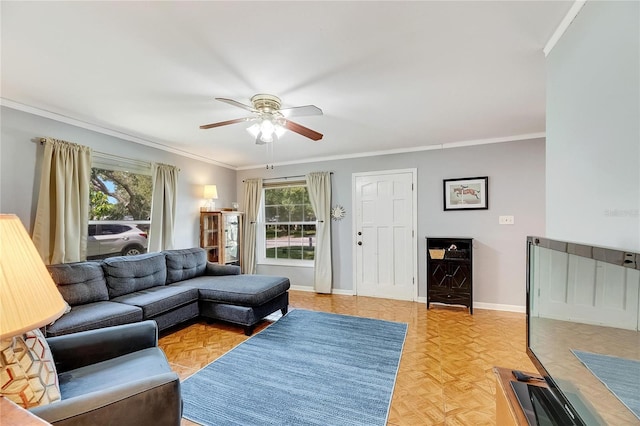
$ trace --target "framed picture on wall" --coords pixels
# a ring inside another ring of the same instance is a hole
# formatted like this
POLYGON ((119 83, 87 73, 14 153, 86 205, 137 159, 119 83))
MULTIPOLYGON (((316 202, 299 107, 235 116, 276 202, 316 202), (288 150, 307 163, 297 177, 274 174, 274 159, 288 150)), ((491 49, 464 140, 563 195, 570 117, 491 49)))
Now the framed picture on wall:
POLYGON ((483 177, 462 178, 452 179, 447 179, 443 180, 443 188, 444 210, 459 210, 488 209, 488 176, 483 177))

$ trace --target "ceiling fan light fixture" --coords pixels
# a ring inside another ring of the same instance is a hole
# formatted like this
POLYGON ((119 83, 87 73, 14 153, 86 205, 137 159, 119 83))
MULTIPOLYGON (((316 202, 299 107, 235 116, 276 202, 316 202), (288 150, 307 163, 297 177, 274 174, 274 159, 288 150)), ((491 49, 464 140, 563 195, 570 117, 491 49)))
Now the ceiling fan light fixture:
POLYGON ((258 123, 254 123, 254 124, 247 128, 246 130, 255 138, 257 138, 260 132, 260 126, 258 123))
POLYGON ((254 123, 253 125, 246 129, 252 136, 261 142, 269 143, 274 141, 274 134, 277 141, 286 131, 284 127, 279 124, 274 124, 273 120, 267 119, 263 119, 260 124, 254 123))
POLYGON ((319 141, 323 138, 322 134, 290 120, 291 116, 322 115, 322 110, 314 105, 307 105, 281 109, 282 102, 277 96, 266 94, 256 94, 251 99, 251 106, 226 98, 214 98, 217 100, 246 110, 254 114, 253 116, 213 123, 199 126, 203 129, 209 129, 247 121, 254 122, 247 130, 256 140, 257 145, 277 141, 288 130, 315 141, 319 141))
POLYGON ((272 136, 275 131, 275 127, 273 122, 269 119, 265 119, 261 122, 260 126, 260 130, 263 136, 269 137, 273 137, 272 136))
POLYGON ((274 141, 274 133, 269 134, 263 133, 261 132, 259 135, 259 140, 264 143, 270 143, 274 141))

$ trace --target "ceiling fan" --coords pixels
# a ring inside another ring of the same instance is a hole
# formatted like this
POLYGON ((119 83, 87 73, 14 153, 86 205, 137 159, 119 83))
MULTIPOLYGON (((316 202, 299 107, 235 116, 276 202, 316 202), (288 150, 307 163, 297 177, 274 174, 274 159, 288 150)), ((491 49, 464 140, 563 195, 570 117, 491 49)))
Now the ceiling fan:
POLYGON ((315 115, 322 115, 322 110, 314 105, 310 105, 281 109, 281 101, 277 96, 266 94, 256 94, 251 99, 252 107, 228 98, 214 98, 217 100, 244 109, 253 113, 252 116, 209 124, 201 125, 199 129, 208 129, 243 122, 255 122, 252 126, 247 129, 256 139, 256 144, 263 144, 271 142, 278 139, 283 134, 285 130, 289 130, 315 141, 320 141, 324 135, 290 120, 289 117, 315 115))

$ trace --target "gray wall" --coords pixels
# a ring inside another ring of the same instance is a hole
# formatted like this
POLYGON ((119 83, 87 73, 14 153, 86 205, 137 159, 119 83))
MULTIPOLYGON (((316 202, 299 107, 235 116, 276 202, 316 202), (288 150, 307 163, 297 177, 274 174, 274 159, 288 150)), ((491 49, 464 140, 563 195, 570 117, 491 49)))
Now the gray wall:
POLYGON ((35 215, 43 148, 38 142, 41 137, 52 137, 88 146, 97 151, 138 160, 171 164, 180 168, 179 180, 175 246, 180 249, 199 245, 199 210, 203 202, 203 185, 216 183, 218 190, 217 206, 230 206, 235 199, 236 189, 235 171, 96 132, 9 108, 3 106, 0 111, 2 122, 0 138, 0 213, 16 213, 28 229, 31 229, 35 215))
POLYGON ((546 220, 548 237, 624 249, 640 250, 640 2, 597 2, 589 1, 584 7, 547 58, 547 75, 546 220))
MULTIPOLYGON (((524 243, 526 234, 544 234, 544 167, 545 145, 543 139, 439 150, 283 166, 278 166, 273 170, 255 169, 238 172, 35 115, 3 107, 0 146, 0 212, 16 213, 30 230, 33 224, 42 148, 37 142, 41 136, 49 136, 89 146, 98 151, 135 159, 173 164, 181 168, 179 183, 176 247, 198 246, 198 220, 204 184, 216 183, 219 193, 218 206, 229 206, 232 201, 242 201, 242 179, 258 176, 266 178, 304 174, 311 171, 333 171, 333 205, 341 204, 348 210, 345 220, 332 222, 334 269, 334 286, 338 292, 348 293, 352 292, 352 244, 351 189, 353 173, 395 169, 417 168, 418 172, 418 230, 418 275, 419 297, 426 297, 425 236, 470 236, 475 238, 474 300, 477 307, 509 308, 525 306, 525 268, 524 243), (442 179, 489 175, 489 210, 443 212, 442 207, 442 179), (498 215, 515 215, 515 226, 498 225, 498 215)), ((312 287, 313 268, 274 267, 262 265, 257 272, 290 276, 293 285, 312 287)))
MULTIPOLYGON (((418 277, 419 297, 426 298, 426 236, 469 236, 475 238, 474 253, 474 299, 476 306, 506 308, 525 305, 525 236, 530 235, 544 235, 544 209, 545 142, 539 139, 534 140, 380 156, 282 166, 276 166, 274 170, 256 169, 237 171, 238 200, 242 200, 243 179, 254 177, 268 178, 299 175, 314 171, 332 171, 332 205, 340 204, 347 209, 347 218, 332 222, 334 273, 334 288, 339 292, 352 292, 352 246, 353 242, 351 189, 353 173, 398 169, 414 168, 418 169, 417 208, 418 277), (478 211, 442 211, 442 180, 448 178, 472 177, 489 175, 489 209, 478 211), (515 225, 498 225, 499 215, 515 215, 515 225)), ((293 285, 312 286, 312 269, 259 265, 258 273, 283 273, 290 277, 293 285)))

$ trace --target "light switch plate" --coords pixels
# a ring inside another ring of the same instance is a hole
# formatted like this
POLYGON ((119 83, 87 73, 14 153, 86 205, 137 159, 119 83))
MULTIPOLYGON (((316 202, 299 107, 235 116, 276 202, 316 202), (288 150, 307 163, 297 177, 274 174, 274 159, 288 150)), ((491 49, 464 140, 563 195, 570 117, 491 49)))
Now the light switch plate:
POLYGON ((499 224, 504 225, 513 225, 514 223, 514 216, 508 215, 510 216, 499 216, 499 224))

